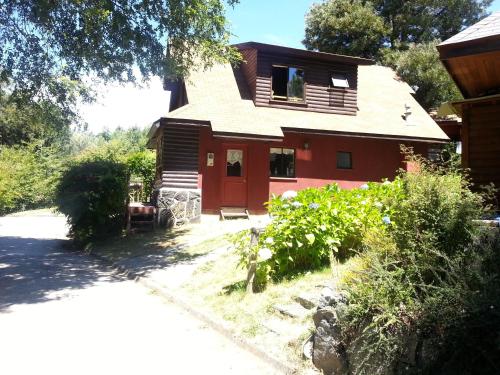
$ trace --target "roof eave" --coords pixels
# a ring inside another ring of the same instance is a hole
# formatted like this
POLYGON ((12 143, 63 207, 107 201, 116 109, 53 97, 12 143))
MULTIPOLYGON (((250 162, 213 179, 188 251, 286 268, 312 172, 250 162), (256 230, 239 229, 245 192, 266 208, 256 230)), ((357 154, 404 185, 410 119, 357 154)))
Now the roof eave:
POLYGON ((344 63, 355 65, 374 65, 375 61, 371 59, 363 58, 352 56, 342 55, 323 52, 306 50, 302 49, 288 47, 268 44, 250 41, 250 42, 235 44, 232 46, 239 49, 239 50, 254 49, 261 51, 282 54, 325 61, 344 63))
POLYGON ((446 143, 450 141, 449 137, 444 138, 426 137, 420 137, 401 135, 384 134, 370 133, 348 132, 341 131, 319 130, 314 129, 294 128, 290 128, 282 127, 284 133, 291 132, 301 133, 316 134, 348 137, 365 138, 376 139, 395 140, 416 142, 437 143, 446 143))

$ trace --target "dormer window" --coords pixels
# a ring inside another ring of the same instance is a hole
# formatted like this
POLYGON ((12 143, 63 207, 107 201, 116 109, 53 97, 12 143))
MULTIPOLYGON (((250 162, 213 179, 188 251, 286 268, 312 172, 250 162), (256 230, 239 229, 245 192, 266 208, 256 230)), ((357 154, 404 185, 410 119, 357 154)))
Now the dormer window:
POLYGON ((303 69, 285 66, 273 66, 272 71, 272 99, 277 100, 295 102, 302 102, 305 100, 304 79, 304 73, 303 69))
POLYGON ((332 85, 333 87, 344 88, 348 88, 350 87, 349 84, 347 77, 345 73, 333 73, 331 77, 332 85))

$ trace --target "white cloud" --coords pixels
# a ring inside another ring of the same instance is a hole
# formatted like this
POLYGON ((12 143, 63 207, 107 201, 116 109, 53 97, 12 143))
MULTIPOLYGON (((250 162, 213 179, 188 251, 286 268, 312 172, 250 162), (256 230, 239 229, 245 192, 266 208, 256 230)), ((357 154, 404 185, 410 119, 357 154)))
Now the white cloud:
POLYGON ((148 86, 138 87, 131 84, 122 85, 118 84, 99 85, 94 88, 98 95, 97 102, 90 104, 82 104, 79 109, 82 118, 88 125, 88 130, 92 132, 99 132, 105 129, 113 130, 118 127, 129 128, 136 126, 141 127, 146 127, 151 125, 152 123, 168 113, 170 92, 163 90, 162 80, 158 78, 152 78, 148 86))

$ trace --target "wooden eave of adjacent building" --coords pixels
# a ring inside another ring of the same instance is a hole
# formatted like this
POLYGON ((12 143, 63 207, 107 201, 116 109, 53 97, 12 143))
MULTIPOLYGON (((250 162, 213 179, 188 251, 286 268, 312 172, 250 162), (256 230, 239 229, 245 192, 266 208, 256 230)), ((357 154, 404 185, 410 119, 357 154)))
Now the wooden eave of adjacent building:
POLYGON ((494 95, 490 95, 486 96, 467 99, 456 101, 450 103, 455 110, 456 114, 462 117, 464 114, 464 109, 477 105, 494 104, 500 104, 500 94, 496 94, 494 95))
POLYGON ((497 93, 500 86, 500 35, 494 35, 483 38, 448 44, 442 44, 437 47, 442 62, 464 97, 469 98, 488 95, 497 93))

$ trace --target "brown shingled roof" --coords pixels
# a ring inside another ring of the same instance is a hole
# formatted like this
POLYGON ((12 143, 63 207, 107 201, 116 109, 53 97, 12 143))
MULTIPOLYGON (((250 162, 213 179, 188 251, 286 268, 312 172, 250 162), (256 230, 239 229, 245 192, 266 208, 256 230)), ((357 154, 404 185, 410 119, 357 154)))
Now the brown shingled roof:
POLYGON ((494 13, 450 38, 440 44, 440 46, 462 43, 469 42, 485 38, 500 36, 500 12, 496 12, 494 13))
POLYGON ((245 135, 251 134, 260 137, 283 137, 283 129, 291 130, 331 132, 337 133, 358 134, 367 136, 444 141, 448 140, 446 135, 412 96, 412 89, 405 83, 398 79, 395 73, 389 68, 375 65, 359 66, 358 77, 358 111, 356 116, 310 112, 256 106, 252 100, 246 99, 241 94, 233 68, 229 65, 217 65, 208 70, 193 72, 186 85, 189 104, 169 113, 165 118, 170 119, 186 119, 209 122, 214 133, 224 134, 245 135), (413 126, 408 125, 402 116, 405 110, 405 104, 409 105, 413 114, 413 126))

